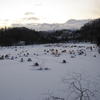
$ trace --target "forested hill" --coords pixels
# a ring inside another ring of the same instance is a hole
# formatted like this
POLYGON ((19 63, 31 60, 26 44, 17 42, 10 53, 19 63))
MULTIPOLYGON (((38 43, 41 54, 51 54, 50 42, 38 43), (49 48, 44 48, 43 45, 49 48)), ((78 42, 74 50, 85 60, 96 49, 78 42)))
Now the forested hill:
POLYGON ((37 31, 23 27, 6 28, 5 26, 5 28, 1 28, 0 31, 0 45, 3 46, 9 46, 13 44, 15 44, 20 41, 25 41, 26 46, 27 45, 29 44, 40 43, 50 43, 65 42, 63 41, 68 42, 73 41, 74 43, 77 42, 85 42, 83 41, 87 42, 96 43, 99 45, 100 45, 100 18, 93 20, 85 24, 78 30, 73 31, 66 28, 67 29, 57 30, 56 30, 52 32, 51 33, 47 31, 48 32, 41 31, 37 31))
POLYGON ((25 41, 26 44, 32 44, 37 41, 37 40, 39 37, 39 32, 37 32, 34 30, 29 29, 24 27, 19 27, 21 28, 15 27, 17 28, 5 28, 0 30, 0 45, 12 45, 12 44, 17 42, 20 41, 25 41))
MULTIPOLYGON (((98 43, 96 44, 100 45, 100 18, 93 20, 85 24, 83 25, 85 26, 83 26, 77 31, 74 33, 78 34, 78 40, 83 41, 88 41, 92 43, 98 43)), ((76 40, 77 40, 77 39, 76 38, 76 40)))

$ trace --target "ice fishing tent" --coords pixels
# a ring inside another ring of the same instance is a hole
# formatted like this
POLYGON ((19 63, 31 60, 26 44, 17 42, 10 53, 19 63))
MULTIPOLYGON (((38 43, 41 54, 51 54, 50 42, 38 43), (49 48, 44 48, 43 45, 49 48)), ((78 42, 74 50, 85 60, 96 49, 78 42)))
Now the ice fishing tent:
POLYGON ((63 60, 63 63, 66 63, 66 60, 63 60))
POLYGON ((40 65, 36 62, 35 61, 34 66, 38 66, 40 65))
POLYGON ((27 61, 32 61, 31 57, 30 59, 29 57, 27 61))

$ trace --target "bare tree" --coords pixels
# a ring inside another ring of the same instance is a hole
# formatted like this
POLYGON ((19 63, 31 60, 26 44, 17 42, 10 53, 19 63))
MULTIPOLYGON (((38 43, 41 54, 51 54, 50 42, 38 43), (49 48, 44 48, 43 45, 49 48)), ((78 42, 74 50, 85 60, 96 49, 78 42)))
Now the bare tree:
POLYGON ((47 93, 43 94, 48 96, 42 100, 65 100, 65 99, 59 96, 54 96, 54 94, 49 92, 47 93))
POLYGON ((93 77, 86 74, 86 71, 81 71, 81 73, 78 73, 74 71, 73 72, 69 71, 68 72, 62 79, 62 83, 66 84, 66 88, 62 89, 62 91, 66 93, 66 99, 56 96, 52 95, 54 94, 47 93, 48 97, 49 98, 45 98, 45 100, 99 100, 100 98, 100 73, 98 78, 93 78, 93 77))

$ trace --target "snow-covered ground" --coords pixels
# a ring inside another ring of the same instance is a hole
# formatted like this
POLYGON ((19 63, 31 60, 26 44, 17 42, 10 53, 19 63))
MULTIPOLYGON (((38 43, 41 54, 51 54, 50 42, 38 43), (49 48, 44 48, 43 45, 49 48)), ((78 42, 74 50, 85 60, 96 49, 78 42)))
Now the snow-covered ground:
POLYGON ((95 77, 98 75, 96 74, 100 72, 100 54, 98 54, 97 49, 95 44, 92 44, 81 43, 77 44, 59 44, 59 46, 55 45, 51 45, 47 47, 46 47, 43 45, 37 45, 21 46, 13 47, 15 46, 9 47, 0 47, 0 57, 3 55, 8 55, 8 57, 3 59, 4 60, 0 60, 0 100, 39 100, 43 99, 44 95, 44 93, 48 93, 48 91, 52 92, 57 95, 64 96, 64 95, 60 90, 62 89, 63 85, 61 82, 62 78, 68 70, 73 71, 80 73, 83 70, 87 71, 88 74, 93 77, 95 77), (39 65, 40 66, 35 66, 34 64, 36 61, 39 65), (62 63, 63 60, 66 60, 66 63, 62 63), (29 58, 33 61, 27 61, 28 59, 29 58), (23 62, 19 61, 22 59, 20 58, 23 58, 23 62), (52 52, 56 53, 56 55, 53 55, 52 52), (67 52, 62 52, 62 50, 64 50, 67 52), (79 55, 80 51, 82 54, 79 55), (91 47, 92 45, 92 50, 90 49, 91 47), (39 69, 42 68, 42 70, 39 69), (70 50, 70 54, 69 52, 70 50), (12 61, 11 59, 12 57, 12 61))

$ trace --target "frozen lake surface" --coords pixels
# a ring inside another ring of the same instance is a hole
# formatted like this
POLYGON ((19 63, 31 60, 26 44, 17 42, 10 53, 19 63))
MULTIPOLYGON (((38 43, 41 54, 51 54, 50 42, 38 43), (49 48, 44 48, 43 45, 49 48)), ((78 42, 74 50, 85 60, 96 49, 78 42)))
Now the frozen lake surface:
POLYGON ((1 56, 3 57, 4 55, 4 59, 0 60, 0 100, 42 100, 44 96, 44 93, 48 93, 48 91, 52 92, 57 95, 63 96, 67 96, 62 92, 60 91, 65 85, 61 83, 62 79, 62 78, 67 72, 68 71, 74 71, 79 73, 83 70, 85 70, 90 76, 95 77, 98 75, 96 74, 100 72, 100 54, 98 54, 97 49, 95 44, 90 44, 80 43, 78 44, 68 44, 44 45, 38 45, 20 46, 4 47, 0 47, 0 58, 1 56), (36 61, 39 65, 40 66, 35 66, 34 64, 36 61), (28 61, 29 57, 32 61, 28 61), (67 61, 65 62, 67 63, 63 63, 63 60, 67 61), (23 61, 23 62, 20 61, 22 57, 23 61), (5 58, 5 55, 7 55, 9 56, 5 58), (64 50, 66 52, 61 52, 64 50), (91 48, 92 46, 92 50, 91 48))

